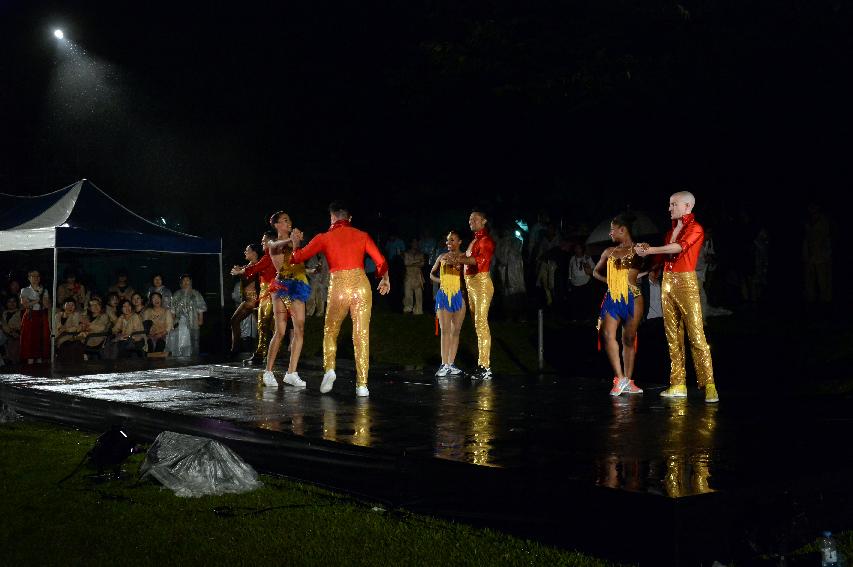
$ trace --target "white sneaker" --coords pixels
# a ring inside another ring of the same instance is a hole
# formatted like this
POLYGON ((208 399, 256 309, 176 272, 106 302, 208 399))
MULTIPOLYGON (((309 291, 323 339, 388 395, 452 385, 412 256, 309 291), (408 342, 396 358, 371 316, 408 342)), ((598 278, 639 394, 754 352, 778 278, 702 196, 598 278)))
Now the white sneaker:
POLYGON ((263 382, 265 386, 270 387, 274 387, 278 386, 278 384, 274 374, 272 371, 264 371, 263 378, 263 382))
POLYGON ((368 386, 357 386, 356 389, 356 397, 368 397, 369 395, 369 391, 367 387, 368 386))
POLYGON ((457 375, 462 374, 462 370, 457 367, 452 363, 448 365, 449 373, 452 375, 457 375))
POLYGON ((449 365, 445 364, 442 364, 439 368, 437 372, 436 371, 435 376, 439 377, 443 377, 447 376, 450 371, 449 365))
POLYGON ((300 378, 297 371, 293 373, 286 373, 283 379, 284 383, 297 387, 306 387, 306 382, 300 378))
POLYGON ((324 375, 321 383, 320 390, 321 393, 327 393, 332 390, 334 382, 336 378, 335 372, 333 369, 327 371, 324 375))

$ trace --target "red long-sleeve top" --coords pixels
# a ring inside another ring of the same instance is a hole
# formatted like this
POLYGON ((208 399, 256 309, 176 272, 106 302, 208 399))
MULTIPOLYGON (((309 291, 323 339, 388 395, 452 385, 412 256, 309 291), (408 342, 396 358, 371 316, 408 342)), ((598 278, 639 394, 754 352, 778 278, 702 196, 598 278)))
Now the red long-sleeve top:
POLYGON ((329 231, 316 236, 303 248, 295 250, 290 259, 291 264, 301 263, 322 252, 326 257, 330 272, 360 268, 364 269, 364 256, 369 255, 376 265, 376 275, 380 278, 384 276, 388 268, 386 261, 373 240, 366 232, 353 228, 348 220, 338 220, 330 227, 329 231))
POLYGON ((258 262, 245 268, 244 277, 248 279, 258 274, 261 284, 269 284, 277 277, 277 271, 274 266, 268 250, 264 254, 258 262))
MULTIPOLYGON (((664 272, 686 272, 695 271, 698 258, 704 239, 704 231, 701 225, 695 221, 694 215, 690 213, 681 217, 682 228, 675 241, 682 247, 681 253, 664 255, 664 272)), ((674 230, 677 224, 677 220, 673 220, 671 230, 666 233, 665 244, 670 244, 674 230)))
POLYGON ((492 259, 495 249, 495 242, 485 228, 474 233, 474 240, 471 245, 469 256, 476 258, 476 265, 468 264, 464 264, 464 272, 466 276, 474 275, 478 273, 489 271, 492 259))

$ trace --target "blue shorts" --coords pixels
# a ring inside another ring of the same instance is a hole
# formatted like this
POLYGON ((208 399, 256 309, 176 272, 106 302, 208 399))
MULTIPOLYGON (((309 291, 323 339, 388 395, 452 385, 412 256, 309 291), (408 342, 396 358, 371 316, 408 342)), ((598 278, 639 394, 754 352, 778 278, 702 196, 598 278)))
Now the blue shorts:
POLYGON ((628 292, 627 302, 622 300, 617 301, 612 298, 608 289, 601 307, 600 318, 603 322, 606 314, 617 320, 626 321, 632 318, 634 314, 635 297, 632 291, 628 292))

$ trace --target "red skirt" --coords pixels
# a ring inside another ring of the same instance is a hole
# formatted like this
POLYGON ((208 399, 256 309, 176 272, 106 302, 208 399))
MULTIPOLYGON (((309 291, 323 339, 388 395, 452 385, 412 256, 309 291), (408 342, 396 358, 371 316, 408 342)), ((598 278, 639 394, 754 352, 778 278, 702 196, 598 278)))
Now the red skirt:
POLYGON ((50 359, 50 335, 49 314, 49 310, 43 310, 35 311, 30 309, 26 309, 22 318, 20 342, 20 359, 25 362, 29 359, 50 359))

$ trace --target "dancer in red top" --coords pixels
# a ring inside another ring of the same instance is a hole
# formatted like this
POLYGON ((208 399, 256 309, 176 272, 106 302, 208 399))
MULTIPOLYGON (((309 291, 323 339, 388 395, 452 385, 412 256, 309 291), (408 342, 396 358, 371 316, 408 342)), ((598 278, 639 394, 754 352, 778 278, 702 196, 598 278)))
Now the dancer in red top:
POLYGON ((267 244, 278 236, 275 230, 269 230, 264 233, 261 241, 264 252, 263 256, 255 263, 244 267, 234 266, 231 271, 231 275, 241 275, 247 279, 258 278, 260 290, 258 296, 258 341, 256 351, 250 358, 243 362, 250 365, 258 365, 266 360, 270 340, 273 332, 274 325, 273 302, 268 288, 277 275, 277 272, 270 256, 267 244))
POLYGON ((488 217, 483 211, 475 210, 469 215, 469 227, 475 235, 464 255, 458 254, 447 257, 447 263, 464 264, 464 277, 468 293, 469 302, 478 343, 478 369, 471 377, 487 380, 492 378, 490 367, 490 351, 491 341, 488 320, 488 312, 494 292, 494 288, 489 272, 492 258, 495 250, 495 243, 487 229, 488 217))
POLYGON ((356 396, 368 396, 367 380, 369 365, 369 327, 372 305, 372 293, 364 268, 364 256, 369 255, 376 265, 376 275, 381 278, 378 288, 380 294, 385 295, 390 291, 387 263, 372 238, 365 232, 354 228, 350 225, 351 217, 346 205, 336 201, 329 205, 331 225, 329 231, 315 236, 305 248, 298 248, 303 233, 294 229, 290 235, 295 249, 289 260, 291 264, 303 263, 318 253, 325 254, 330 269, 330 280, 323 341, 323 359, 325 372, 320 389, 323 394, 330 391, 336 378, 335 370, 337 342, 340 326, 349 311, 352 320, 356 371, 356 396))
POLYGON ((661 286, 661 297, 665 330, 671 361, 670 387, 660 394, 664 397, 687 397, 684 342, 684 330, 686 326, 699 387, 705 389, 705 401, 712 404, 719 401, 714 379, 710 348, 705 338, 698 280, 695 271, 696 263, 704 238, 703 228, 695 219, 692 212, 696 199, 690 192, 682 191, 671 195, 669 203, 669 210, 672 221, 672 229, 667 233, 664 246, 652 247, 645 242, 634 247, 638 255, 659 254, 664 256, 664 270, 661 286))

